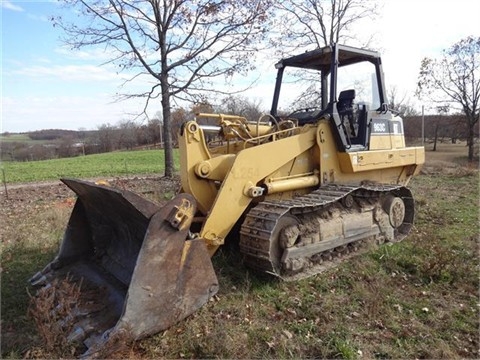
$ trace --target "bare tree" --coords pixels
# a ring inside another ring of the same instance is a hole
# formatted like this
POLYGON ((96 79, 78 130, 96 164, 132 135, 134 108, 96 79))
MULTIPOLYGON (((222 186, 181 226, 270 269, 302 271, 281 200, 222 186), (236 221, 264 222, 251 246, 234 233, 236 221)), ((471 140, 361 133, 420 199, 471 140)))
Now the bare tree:
MULTIPOLYGON (((203 113, 213 113, 214 111, 213 105, 206 99, 202 100, 191 105, 191 106, 189 110, 184 110, 186 111, 185 116, 187 120, 191 120, 191 119, 195 118, 196 114, 203 113)), ((202 123, 200 124, 209 125, 213 125, 217 124, 217 119, 209 118, 202 118, 198 120, 202 123)))
MULTIPOLYGON (((303 51, 330 46, 335 43, 340 43, 363 47, 369 47, 373 37, 364 31, 360 32, 369 38, 358 38, 354 28, 364 20, 374 20, 378 12, 377 0, 278 0, 275 5, 277 9, 277 23, 278 33, 270 38, 274 45, 278 49, 279 55, 283 57, 303 51)), ((315 108, 321 103, 321 94, 318 74, 314 71, 310 72, 303 71, 297 72, 293 71, 288 75, 297 80, 297 85, 301 86, 303 90, 299 92, 292 104, 288 104, 288 109, 315 108)), ((292 110, 286 110, 285 104, 281 104, 287 115, 292 110)))
POLYGON ((171 116, 171 126, 173 142, 178 144, 178 137, 179 131, 183 123, 188 120, 188 111, 181 107, 180 107, 173 109, 171 116))
POLYGON ((418 115, 418 112, 411 104, 405 93, 403 96, 399 96, 397 86, 393 86, 388 89, 389 108, 399 112, 403 116, 413 116, 418 115))
POLYGON ((127 120, 123 120, 118 123, 117 128, 118 135, 117 142, 118 140, 117 148, 125 148, 129 150, 133 148, 133 147, 137 145, 137 140, 136 135, 137 125, 133 121, 127 120))
POLYGON ((155 118, 148 121, 147 130, 148 141, 155 144, 157 141, 159 144, 159 146, 162 146, 161 142, 162 142, 163 137, 161 133, 163 128, 163 124, 161 120, 159 118, 155 118))
POLYGON ((59 144, 57 149, 58 155, 58 156, 62 158, 75 156, 74 155, 75 150, 74 147, 74 140, 72 136, 73 135, 67 135, 63 137, 62 137, 59 144))
POLYGON ((217 107, 217 111, 223 113, 242 116, 251 121, 256 121, 262 114, 262 106, 261 100, 252 100, 240 95, 232 95, 223 99, 222 104, 217 107))
POLYGON ((74 48, 80 48, 92 46, 103 46, 113 53, 110 62, 117 64, 121 70, 133 71, 132 80, 145 75, 155 80, 145 91, 124 96, 124 98, 141 97, 146 99, 144 112, 152 99, 161 99, 163 117, 165 152, 165 176, 172 177, 174 170, 171 127, 171 102, 177 100, 193 100, 203 91, 214 88, 208 81, 217 77, 228 77, 239 72, 244 72, 251 67, 250 61, 254 54, 256 41, 264 36, 267 22, 271 19, 266 15, 270 5, 270 0, 87 0, 66 0, 67 5, 80 11, 81 17, 79 23, 72 23, 60 18, 55 18, 54 23, 62 28, 67 36, 65 41, 74 48))
POLYGON ((465 115, 465 119, 468 133, 467 137, 468 151, 468 157, 469 161, 473 161, 474 155, 474 146, 475 128, 479 122, 480 106, 480 37, 475 37, 471 36, 461 40, 448 49, 443 51, 441 58, 437 59, 425 58, 422 60, 419 77, 417 91, 418 94, 437 104, 450 104, 453 109, 458 106, 465 115))
POLYGON ((98 127, 98 131, 96 133, 96 137, 97 137, 96 141, 100 147, 102 152, 108 152, 114 150, 114 146, 116 142, 116 128, 108 123, 107 124, 103 124, 98 127))
POLYGON ((367 18, 372 21, 378 13, 378 4, 373 0, 281 0, 276 5, 280 11, 279 21, 281 21, 280 33, 277 42, 283 49, 294 50, 309 48, 319 48, 337 43, 342 43, 366 46, 371 40, 371 36, 365 40, 358 39, 352 30, 352 27, 361 20, 367 18))

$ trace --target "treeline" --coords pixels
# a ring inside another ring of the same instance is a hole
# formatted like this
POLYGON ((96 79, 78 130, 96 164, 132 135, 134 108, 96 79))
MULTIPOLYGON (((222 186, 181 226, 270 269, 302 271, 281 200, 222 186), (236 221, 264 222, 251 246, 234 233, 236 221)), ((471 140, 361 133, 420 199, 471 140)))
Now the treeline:
MULTIPOLYGON (((108 123, 100 125, 96 130, 68 130, 50 129, 31 132, 27 136, 33 141, 7 141, 1 142, 1 159, 7 161, 32 161, 92 154, 122 150, 130 150, 152 148, 162 148, 164 136, 163 123, 160 116, 154 119, 142 121, 121 121, 113 125, 108 123)), ((240 115, 252 120, 256 120, 262 115, 261 104, 240 96, 230 96, 223 100, 221 106, 213 106, 207 102, 194 104, 189 108, 179 107, 172 109, 172 121, 171 128, 174 146, 177 146, 177 135, 183 123, 194 118, 196 113, 220 113, 240 115)))
MULTIPOLYGON (((422 138, 422 122, 423 120, 423 127, 424 139, 428 142, 437 143, 437 141, 442 142, 447 142, 456 143, 457 141, 466 140, 468 136, 468 131, 464 115, 459 114, 455 115, 426 115, 422 118, 422 116, 408 116, 404 117, 404 128, 405 136, 407 141, 414 141, 422 138)), ((478 139, 479 133, 479 126, 478 122, 475 131, 475 138, 478 139)))
MULTIPOLYGON (((31 141, 1 141, 1 159, 8 161, 30 161, 84 155, 121 150, 128 150, 152 148, 162 148, 164 136, 163 123, 159 117, 144 122, 126 121, 121 121, 116 124, 102 124, 95 130, 66 130, 52 129, 36 131, 27 134, 31 141)), ((196 113, 219 113, 239 115, 255 122, 264 112, 260 104, 241 96, 230 96, 223 101, 221 106, 214 106, 206 102, 193 105, 189 108, 179 107, 172 109, 171 117, 172 121, 171 128, 174 146, 177 146, 177 135, 183 123, 194 118, 196 113)), ((463 115, 428 115, 423 118, 425 141, 435 143, 448 141, 454 143, 459 140, 467 139, 466 123, 463 115)), ((405 136, 408 143, 415 143, 422 138, 422 116, 404 116, 404 123, 405 136)), ((476 135, 477 140, 479 133, 477 124, 476 135)))
POLYGON ((162 124, 160 120, 154 119, 145 124, 138 124, 132 121, 127 121, 121 122, 115 125, 105 124, 99 126, 97 130, 83 131, 75 131, 55 129, 37 131, 27 134, 31 141, 7 141, 1 142, 1 155, 3 161, 30 161, 79 156, 125 149, 133 149, 137 147, 159 147, 161 138, 160 131, 162 124))
POLYGON ((28 133, 28 137, 32 140, 44 140, 49 141, 54 140, 71 137, 72 138, 85 138, 88 131, 86 130, 80 130, 76 131, 74 130, 52 129, 48 129, 42 130, 35 131, 28 133))

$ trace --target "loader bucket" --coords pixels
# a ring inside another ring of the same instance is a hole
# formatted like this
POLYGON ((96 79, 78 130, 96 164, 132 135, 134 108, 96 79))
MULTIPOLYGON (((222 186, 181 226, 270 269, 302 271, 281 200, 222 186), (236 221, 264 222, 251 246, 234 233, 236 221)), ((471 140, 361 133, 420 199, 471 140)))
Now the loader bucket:
POLYGON ((136 340, 166 329, 194 312, 208 301, 218 290, 218 282, 205 243, 200 239, 186 240, 196 208, 195 200, 190 194, 180 194, 161 207, 129 191, 120 190, 79 180, 62 179, 78 196, 66 229, 59 253, 53 261, 30 279, 32 285, 53 286, 54 280, 67 277, 80 285, 80 298, 68 320, 74 322, 73 329, 67 336, 69 341, 83 343, 90 351, 101 347, 111 335, 121 333, 125 340, 136 340))

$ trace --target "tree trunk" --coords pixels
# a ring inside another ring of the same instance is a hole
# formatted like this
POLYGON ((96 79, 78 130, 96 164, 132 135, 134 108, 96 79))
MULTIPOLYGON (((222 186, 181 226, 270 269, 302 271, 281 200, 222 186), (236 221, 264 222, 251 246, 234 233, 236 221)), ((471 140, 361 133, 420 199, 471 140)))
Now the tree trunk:
POLYGON ((165 73, 162 77, 161 85, 162 97, 163 125, 164 139, 165 170, 165 177, 172 178, 174 174, 173 146, 172 142, 171 123, 170 95, 168 89, 168 83, 167 76, 165 73))
POLYGON ((471 124, 470 122, 470 126, 468 128, 468 135, 467 139, 468 151, 468 160, 469 162, 473 162, 474 158, 474 124, 471 124))
POLYGON ((438 121, 435 127, 434 140, 433 152, 434 151, 436 151, 437 142, 438 138, 438 130, 439 126, 438 121))

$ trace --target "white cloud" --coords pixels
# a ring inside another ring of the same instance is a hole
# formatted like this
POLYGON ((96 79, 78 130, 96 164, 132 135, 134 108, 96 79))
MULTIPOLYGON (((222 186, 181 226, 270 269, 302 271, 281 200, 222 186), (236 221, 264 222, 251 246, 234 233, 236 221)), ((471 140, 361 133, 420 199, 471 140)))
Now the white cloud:
POLYGON ((48 16, 44 15, 38 15, 29 13, 28 15, 27 13, 27 17, 31 19, 36 21, 49 22, 49 20, 48 16))
POLYGON ((105 49, 99 47, 93 48, 86 50, 76 50, 72 49, 67 46, 61 46, 63 47, 58 47, 54 49, 55 53, 61 56, 65 59, 87 61, 93 61, 97 63, 101 63, 109 61, 112 59, 112 52, 105 51, 105 49))
POLYGON ((47 57, 43 56, 41 56, 37 58, 33 61, 40 63, 48 64, 52 64, 52 60, 47 57))
POLYGON ((20 6, 14 4, 10 1, 6 0, 2 0, 1 4, 2 8, 14 11, 21 12, 25 10, 20 6))

